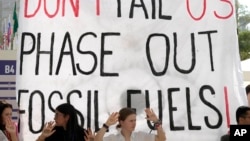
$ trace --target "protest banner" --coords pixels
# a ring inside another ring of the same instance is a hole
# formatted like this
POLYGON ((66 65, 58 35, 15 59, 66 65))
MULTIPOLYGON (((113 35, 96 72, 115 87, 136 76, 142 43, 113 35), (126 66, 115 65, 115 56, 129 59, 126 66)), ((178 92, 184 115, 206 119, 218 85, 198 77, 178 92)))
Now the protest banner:
MULTIPOLYGON (((46 0, 21 0, 20 4, 19 27, 19 39, 17 73, 17 92, 19 109, 25 112, 20 115, 21 135, 23 139, 35 140, 43 128, 45 122, 53 120, 55 107, 61 103, 68 102, 74 105, 78 111, 80 121, 84 128, 90 127, 97 132, 111 112, 117 111, 122 107, 131 107, 136 109, 138 116, 136 130, 150 132, 152 125, 145 120, 144 108, 148 107, 152 108, 162 121, 168 140, 179 141, 183 140, 198 141, 210 141, 219 140, 220 136, 226 133, 230 124, 235 122, 235 109, 240 105, 247 103, 243 87, 242 76, 239 65, 239 57, 234 0, 203 0, 199 1, 189 0, 178 1, 166 0, 153 0, 149 1, 137 0, 67 0, 50 1, 46 0)), ((111 128, 109 133, 113 133, 117 129, 111 128)))

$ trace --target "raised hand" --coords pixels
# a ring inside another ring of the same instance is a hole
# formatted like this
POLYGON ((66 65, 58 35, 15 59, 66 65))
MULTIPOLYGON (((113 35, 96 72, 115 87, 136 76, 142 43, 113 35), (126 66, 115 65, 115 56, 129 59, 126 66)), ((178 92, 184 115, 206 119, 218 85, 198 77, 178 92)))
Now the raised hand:
POLYGON ((158 118, 152 109, 148 108, 146 108, 145 111, 147 116, 146 119, 151 121, 156 122, 158 121, 158 118))
POLYGON ((43 129, 41 136, 44 136, 42 137, 46 138, 52 135, 55 131, 56 130, 53 130, 55 126, 56 125, 54 121, 49 121, 51 122, 46 123, 44 128, 43 129))
POLYGON ((7 119, 5 122, 5 127, 8 133, 9 131, 10 135, 12 133, 16 133, 16 127, 14 121, 13 123, 11 119, 7 119))
POLYGON ((85 141, 94 141, 94 134, 90 128, 86 129, 88 130, 84 130, 85 136, 84 137, 85 141))
POLYGON ((109 117, 106 122, 105 124, 108 126, 110 126, 116 124, 118 120, 119 114, 118 112, 113 112, 109 117))

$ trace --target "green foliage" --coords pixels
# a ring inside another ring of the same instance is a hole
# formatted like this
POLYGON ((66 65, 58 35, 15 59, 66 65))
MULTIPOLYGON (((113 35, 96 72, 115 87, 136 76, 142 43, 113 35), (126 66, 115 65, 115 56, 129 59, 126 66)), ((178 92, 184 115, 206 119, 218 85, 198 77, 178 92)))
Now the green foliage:
POLYGON ((239 43, 239 47, 241 60, 246 60, 244 59, 250 58, 250 31, 248 30, 243 31, 239 32, 238 37, 239 43))
POLYGON ((236 1, 236 10, 237 24, 238 34, 239 48, 241 60, 246 60, 244 59, 250 58, 250 30, 249 32, 250 23, 250 13, 247 9, 247 6, 242 5, 237 2, 239 1, 236 1), (248 24, 249 26, 247 26, 248 24))

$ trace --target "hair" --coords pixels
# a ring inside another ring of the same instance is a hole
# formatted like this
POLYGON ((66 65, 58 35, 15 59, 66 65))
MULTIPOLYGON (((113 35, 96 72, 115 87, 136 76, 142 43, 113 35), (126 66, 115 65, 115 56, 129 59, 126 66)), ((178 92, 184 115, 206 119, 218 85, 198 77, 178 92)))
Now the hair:
POLYGON ((126 119, 129 115, 136 114, 136 113, 135 109, 129 108, 123 108, 119 111, 119 115, 118 119, 119 123, 116 127, 117 128, 121 128, 120 120, 121 121, 127 120, 126 119))
POLYGON ((0 130, 5 130, 5 125, 2 123, 4 122, 2 118, 2 114, 3 112, 6 108, 10 108, 13 109, 11 104, 8 103, 4 101, 0 101, 0 130))
POLYGON ((80 141, 81 137, 78 136, 80 136, 84 134, 85 133, 83 133, 79 135, 78 132, 79 134, 79 129, 81 128, 79 124, 78 123, 77 112, 75 108, 70 104, 69 103, 65 103, 60 105, 55 109, 58 111, 62 113, 66 116, 67 115, 69 115, 69 119, 66 125, 66 130, 68 131, 69 135, 69 140, 76 141, 80 141))
POLYGON ((250 84, 245 87, 246 93, 248 95, 250 91, 250 84))
POLYGON ((239 123, 239 119, 242 117, 245 117, 247 115, 247 111, 250 111, 250 107, 246 106, 241 106, 237 108, 236 113, 236 119, 237 123, 239 123))

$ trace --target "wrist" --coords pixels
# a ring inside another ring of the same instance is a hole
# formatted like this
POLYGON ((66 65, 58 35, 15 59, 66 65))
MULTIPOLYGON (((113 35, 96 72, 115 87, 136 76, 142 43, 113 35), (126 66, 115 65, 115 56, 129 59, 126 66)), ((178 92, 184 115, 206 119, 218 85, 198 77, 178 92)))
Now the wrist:
POLYGON ((158 119, 151 121, 155 124, 160 123, 162 123, 160 119, 158 119))
POLYGON ((107 131, 109 128, 109 124, 108 126, 105 122, 103 125, 103 129, 104 127, 107 131))
POLYGON ((161 127, 162 123, 162 121, 158 119, 158 120, 153 122, 154 124, 154 128, 157 129, 160 127, 161 127))
POLYGON ((45 139, 45 137, 41 135, 40 135, 37 140, 38 141, 44 141, 45 139))

